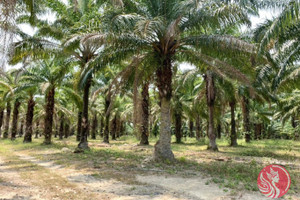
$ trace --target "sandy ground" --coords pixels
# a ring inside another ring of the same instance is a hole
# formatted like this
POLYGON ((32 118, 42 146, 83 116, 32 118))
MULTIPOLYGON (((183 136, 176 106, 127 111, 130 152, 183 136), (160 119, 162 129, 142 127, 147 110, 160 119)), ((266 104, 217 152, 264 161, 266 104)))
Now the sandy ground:
POLYGON ((147 175, 136 175, 135 180, 131 183, 127 183, 119 181, 113 178, 102 178, 93 176, 93 172, 54 164, 53 162, 42 161, 29 155, 25 152, 13 152, 8 156, 0 156, 0 199, 20 200, 61 199, 80 199, 119 200, 230 200, 239 199, 250 200, 254 199, 259 200, 268 199, 263 197, 260 193, 247 193, 243 192, 233 195, 228 191, 226 192, 213 183, 207 184, 207 179, 199 175, 192 178, 186 178, 178 176, 164 175, 163 176, 152 172, 147 175))

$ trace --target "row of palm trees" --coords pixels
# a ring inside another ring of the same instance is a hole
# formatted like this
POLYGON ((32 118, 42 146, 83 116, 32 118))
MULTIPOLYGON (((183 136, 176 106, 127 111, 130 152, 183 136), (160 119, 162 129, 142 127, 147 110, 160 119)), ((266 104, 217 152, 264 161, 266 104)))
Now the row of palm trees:
MULTIPOLYGON (((4 134, 7 138, 11 110, 10 105, 14 100, 12 130, 11 137, 15 138, 20 104, 23 98, 27 98, 26 128, 24 141, 31 141, 35 99, 44 93, 44 143, 50 145, 55 111, 62 124, 68 113, 73 116, 76 109, 77 127, 78 153, 89 148, 87 139, 90 125, 97 127, 97 112, 102 114, 101 125, 103 129, 103 142, 109 142, 109 131, 112 135, 112 140, 123 129, 126 123, 134 126, 134 133, 141 138, 141 144, 148 144, 149 129, 148 124, 159 126, 159 139, 155 146, 154 159, 175 159, 171 147, 172 121, 175 121, 176 142, 181 142, 183 112, 187 114, 191 134, 196 123, 196 138, 201 138, 201 126, 203 119, 207 121, 206 132, 209 139, 209 149, 218 150, 216 142, 216 132, 220 132, 221 122, 227 108, 230 107, 231 131, 230 137, 232 147, 237 145, 235 110, 237 103, 241 102, 241 110, 246 141, 249 142, 251 138, 250 108, 256 103, 264 105, 264 102, 278 102, 278 92, 271 91, 292 83, 290 76, 295 78, 297 70, 295 63, 298 59, 297 27, 299 20, 299 2, 295 1, 288 2, 234 1, 159 0, 138 2, 129 0, 111 2, 86 0, 72 2, 68 5, 56 0, 43 1, 28 7, 30 11, 37 7, 33 13, 25 9, 16 16, 16 23, 31 23, 37 30, 33 37, 16 28, 14 32, 18 37, 18 42, 14 43, 15 53, 10 59, 11 64, 22 63, 23 68, 10 74, 3 72, 2 90, 3 100, 6 104, 6 120, 4 134), (283 7, 282 12, 278 18, 272 21, 268 21, 257 29, 253 35, 244 38, 239 31, 239 26, 250 25, 250 15, 256 14, 261 7, 283 7), (34 13, 43 12, 43 6, 56 14, 56 19, 51 23, 38 17, 34 13), (183 73, 178 69, 179 63, 189 63, 197 68, 183 73), (126 109, 123 102, 132 102, 131 107, 126 109), (152 109, 156 107, 160 114, 152 115, 152 109), (149 87, 155 97, 151 100, 149 87), (132 121, 125 118, 133 115, 132 121), (89 116, 93 116, 92 123, 89 116), (63 94, 65 97, 57 98, 63 94)), ((93 138, 96 132, 92 131, 93 138)))

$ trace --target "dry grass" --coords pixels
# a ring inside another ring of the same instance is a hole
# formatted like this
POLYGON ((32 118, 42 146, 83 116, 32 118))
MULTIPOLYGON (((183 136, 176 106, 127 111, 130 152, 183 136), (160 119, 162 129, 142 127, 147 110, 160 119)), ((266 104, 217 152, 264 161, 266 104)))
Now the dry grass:
MULTIPOLYGON (((193 139, 187 139, 184 144, 171 144, 177 160, 176 164, 171 164, 167 162, 163 163, 143 162, 146 158, 151 157, 156 138, 151 138, 150 142, 150 146, 137 146, 138 141, 132 137, 123 137, 116 141, 111 141, 111 145, 103 145, 100 140, 90 140, 91 150, 80 154, 75 154, 71 152, 62 152, 61 149, 66 147, 71 150, 75 149, 76 145, 75 138, 72 137, 63 141, 55 140, 53 145, 47 146, 40 145, 43 141, 40 139, 36 140, 31 144, 23 144, 18 140, 14 142, 8 141, 1 141, 0 151, 6 151, 10 149, 17 152, 24 152, 41 160, 52 161, 65 167, 87 171, 95 178, 108 179, 114 179, 129 184, 136 184, 135 174, 164 174, 179 175, 183 177, 192 177, 200 173, 211 177, 211 181, 206 184, 213 182, 219 184, 221 188, 230 188, 234 190, 245 190, 258 191, 256 182, 259 171, 265 166, 269 164, 280 164, 285 166, 291 174, 292 180, 292 185, 288 194, 294 196, 299 196, 300 180, 300 146, 299 142, 283 140, 272 140, 254 141, 250 144, 246 144, 241 140, 238 142, 242 145, 236 148, 228 147, 227 140, 222 140, 218 141, 220 152, 213 152, 206 150, 207 141, 197 142, 193 139)), ((32 173, 24 172, 24 178, 35 176, 33 172, 38 171, 51 184, 57 177, 47 176, 48 172, 40 169, 34 169, 34 166, 27 166, 32 168, 32 173)), ((71 187, 62 180, 58 180, 62 185, 66 184, 66 188, 71 187)), ((43 184, 38 181, 33 184, 43 184)))

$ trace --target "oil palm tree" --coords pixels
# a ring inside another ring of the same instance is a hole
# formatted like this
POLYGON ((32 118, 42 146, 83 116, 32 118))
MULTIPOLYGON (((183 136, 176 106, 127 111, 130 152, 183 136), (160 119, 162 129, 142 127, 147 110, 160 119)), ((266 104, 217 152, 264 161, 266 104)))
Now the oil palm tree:
POLYGON ((89 101, 90 89, 92 85, 93 81, 93 76, 94 70, 87 67, 88 63, 101 52, 100 48, 104 46, 104 41, 105 36, 103 35, 97 37, 97 42, 90 38, 89 34, 89 39, 85 40, 86 35, 82 36, 79 34, 74 36, 68 41, 64 44, 67 46, 72 45, 74 40, 79 42, 78 46, 71 51, 69 49, 69 53, 73 56, 73 60, 80 66, 79 77, 77 80, 78 88, 83 90, 83 101, 82 110, 79 110, 78 117, 79 121, 81 119, 82 123, 80 141, 78 145, 78 152, 89 148, 87 138, 88 126, 89 122, 88 117, 89 116, 88 111, 89 101), (82 111, 82 115, 80 113, 82 111))
POLYGON ((2 128, 4 116, 4 114, 5 104, 4 106, 2 101, 1 105, 0 110, 1 108, 0 113, 0 139, 2 135, 2 128))
POLYGON ((34 95, 37 93, 38 89, 38 85, 34 83, 27 82, 23 80, 23 77, 21 77, 20 81, 20 85, 15 89, 17 93, 22 92, 23 94, 23 98, 26 98, 27 100, 27 106, 25 124, 25 134, 23 142, 25 143, 32 142, 33 123, 34 111, 35 105, 36 103, 34 99, 34 95))
POLYGON ((77 88, 78 87, 71 87, 67 85, 64 85, 64 86, 60 88, 62 89, 64 94, 68 99, 70 101, 75 105, 78 110, 77 117, 77 128, 76 141, 80 141, 81 132, 82 118, 82 112, 83 104, 82 97, 80 93, 77 88))
POLYGON ((166 159, 173 160, 174 156, 170 148, 171 135, 170 102, 172 94, 172 73, 175 60, 191 62, 196 64, 203 63, 211 67, 220 68, 229 68, 230 64, 211 56, 216 53, 223 54, 238 52, 244 52, 250 54, 254 52, 253 46, 236 38, 222 35, 214 34, 211 30, 230 26, 236 23, 249 23, 246 10, 238 4, 234 3, 227 3, 216 1, 198 2, 200 1, 171 1, 167 0, 161 1, 142 1, 128 13, 124 14, 124 11, 114 11, 106 14, 107 19, 110 23, 105 27, 114 34, 111 38, 113 48, 106 50, 109 55, 114 51, 114 55, 106 58, 102 56, 94 60, 98 67, 109 62, 118 62, 123 59, 136 54, 142 54, 141 59, 145 70, 152 72, 156 77, 156 85, 159 91, 161 110, 160 139, 155 146, 154 159, 166 159))
POLYGON ((51 60, 45 60, 41 62, 37 62, 34 66, 30 67, 24 75, 23 80, 27 82, 33 83, 41 87, 45 95, 45 111, 44 132, 45 138, 43 144, 51 144, 51 137, 52 133, 53 119, 55 100, 55 91, 65 77, 68 70, 68 63, 62 61, 58 59, 56 61, 54 58, 51 60))
POLYGON ((220 89, 222 94, 220 95, 223 97, 221 101, 221 104, 225 106, 223 107, 227 108, 227 105, 229 105, 230 111, 230 124, 231 128, 230 137, 230 146, 234 146, 232 147, 238 146, 237 140, 236 123, 235 112, 237 105, 238 100, 239 102, 238 90, 237 83, 232 81, 224 80, 220 82, 219 83, 220 89))
MULTIPOLYGON (((299 11, 300 1, 287 1, 285 6, 281 13, 277 17, 272 20, 268 20, 264 23, 259 26, 254 32, 254 41, 259 43, 259 54, 268 57, 269 63, 260 67, 260 71, 259 78, 262 82, 264 80, 268 80, 271 84, 269 87, 275 92, 281 84, 287 77, 291 72, 296 70, 297 64, 296 64, 299 59, 300 54, 299 53, 300 46, 299 39, 300 16, 299 11)), ((296 75, 295 77, 296 72, 294 72, 293 78, 295 81, 296 75)))
POLYGON ((10 101, 14 101, 13 111, 13 115, 11 133, 11 138, 13 141, 16 137, 18 128, 19 110, 24 94, 22 91, 18 90, 18 86, 19 88, 21 83, 20 81, 23 71, 21 70, 12 70, 1 74, 2 81, 0 83, 4 90, 5 94, 5 98, 7 102, 7 118, 5 130, 4 135, 6 137, 8 136, 9 126, 11 108, 10 101))
MULTIPOLYGON (((9 130, 10 121, 11 113, 11 99, 13 92, 13 88, 6 82, 9 80, 5 80, 0 82, 1 91, 3 100, 2 101, 5 105, 6 103, 6 114, 4 127, 3 138, 8 138, 9 130)), ((6 74, 4 74, 4 77, 11 79, 10 80, 11 83, 12 81, 11 77, 6 74)), ((3 79, 3 76, 2 77, 3 79)))

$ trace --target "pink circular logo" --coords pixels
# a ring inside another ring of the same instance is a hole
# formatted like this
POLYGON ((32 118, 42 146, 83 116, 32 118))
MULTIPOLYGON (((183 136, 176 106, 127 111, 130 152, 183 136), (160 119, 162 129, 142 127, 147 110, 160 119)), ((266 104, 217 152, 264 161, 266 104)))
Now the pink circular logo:
POLYGON ((284 167, 277 165, 270 165, 266 167, 259 173, 259 175, 257 181, 258 187, 261 192, 262 193, 268 197, 273 198, 279 198, 286 194, 290 187, 291 181, 290 176, 288 172, 284 167))

